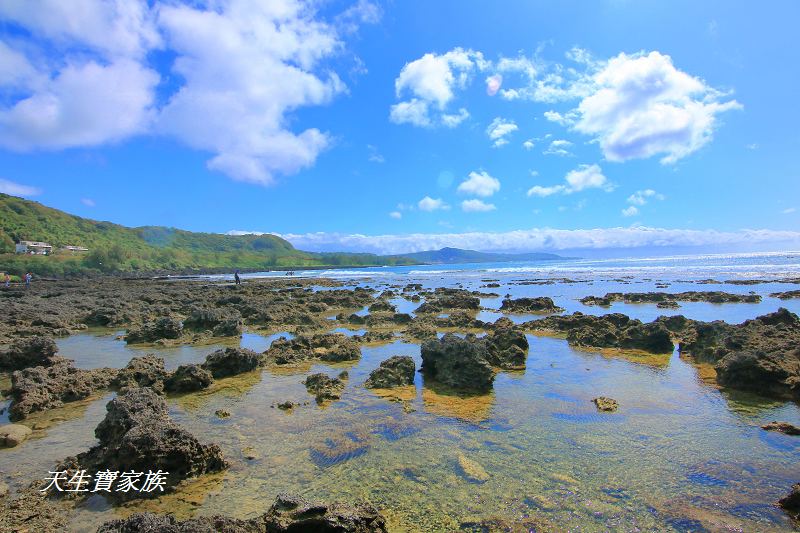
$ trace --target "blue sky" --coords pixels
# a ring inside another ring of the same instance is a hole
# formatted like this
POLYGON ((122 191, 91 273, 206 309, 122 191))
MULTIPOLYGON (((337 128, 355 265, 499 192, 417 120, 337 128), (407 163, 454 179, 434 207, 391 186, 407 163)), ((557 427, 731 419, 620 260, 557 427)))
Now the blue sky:
POLYGON ((599 1, 595 2, 295 2, 183 2, 8 1, 0 3, 0 189, 82 216, 130 225, 168 225, 201 232, 257 231, 281 233, 301 248, 401 252, 445 245, 502 250, 609 248, 727 244, 732 248, 787 249, 800 244, 800 179, 798 167, 800 108, 796 105, 800 58, 794 39, 799 3, 599 1))

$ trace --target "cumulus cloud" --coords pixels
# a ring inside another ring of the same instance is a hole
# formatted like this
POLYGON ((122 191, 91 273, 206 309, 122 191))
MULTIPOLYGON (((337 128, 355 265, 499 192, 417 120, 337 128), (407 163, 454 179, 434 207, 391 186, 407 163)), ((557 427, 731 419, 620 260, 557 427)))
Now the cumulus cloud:
POLYGON ((629 217, 638 215, 639 211, 637 207, 632 205, 621 210, 622 216, 629 217))
POLYGON ((401 219, 402 217, 402 213, 398 211, 393 211, 389 213, 389 216, 394 219, 401 219))
POLYGON ((579 117, 574 127, 577 131, 596 136, 607 160, 616 161, 650 157, 661 153, 661 163, 672 163, 696 151, 710 141, 717 123, 717 115, 728 110, 742 108, 736 100, 725 100, 725 95, 709 86, 703 80, 676 69, 669 56, 654 52, 629 55, 622 53, 609 61, 593 78, 596 89, 581 101, 576 110, 579 117))
MULTIPOLYGON (((506 232, 437 233, 430 234, 374 235, 328 233, 278 234, 300 249, 312 251, 344 250, 385 254, 396 254, 452 247, 481 250, 510 251, 605 249, 631 249, 649 247, 698 247, 723 246, 752 248, 759 246, 770 246, 779 247, 800 245, 800 231, 757 230, 749 229, 726 232, 707 230, 672 229, 635 226, 627 227, 580 229, 573 230, 542 228, 524 229, 506 232)), ((259 233, 233 230, 232 234, 259 233)))
POLYGON ((525 149, 529 151, 535 147, 535 142, 531 139, 525 140, 522 144, 525 149))
POLYGON ((500 117, 496 117, 487 128, 486 132, 489 139, 493 141, 493 147, 497 148, 506 144, 510 141, 506 138, 514 132, 518 130, 518 127, 514 121, 506 119, 500 117))
POLYGON ((466 109, 462 109, 456 114, 445 113, 448 104, 454 99, 456 91, 464 89, 471 80, 474 72, 484 70, 488 64, 481 53, 461 48, 455 48, 443 54, 427 53, 421 57, 404 65, 395 81, 395 91, 398 99, 410 95, 410 99, 390 106, 390 119, 397 124, 405 123, 425 127, 443 124, 453 128, 469 116, 466 109))
POLYGON ((793 207, 788 207, 790 208, 783 209, 781 212, 781 214, 791 214, 796 212, 797 210, 797 208, 793 207))
POLYGON ((469 174, 467 179, 460 184, 456 190, 460 193, 483 197, 487 197, 491 196, 500 189, 500 181, 489 174, 485 171, 476 172, 472 170, 469 174))
POLYGON ((16 150, 49 149, 97 145, 121 140, 140 133, 168 135, 193 148, 214 154, 207 166, 242 181, 270 185, 277 175, 290 174, 314 164, 319 154, 332 143, 329 134, 312 127, 298 131, 292 128, 290 114, 299 108, 325 104, 347 89, 337 75, 324 64, 345 47, 341 37, 361 24, 377 21, 381 11, 372 3, 361 0, 329 22, 322 20, 312 3, 288 0, 267 3, 233 0, 218 3, 130 0, 80 0, 75 2, 10 0, 0 3, 0 18, 22 26, 34 36, 24 49, 12 49, 8 43, 0 45, 0 89, 14 88, 15 97, 0 105, 0 145, 16 150), (156 88, 163 80, 150 65, 149 52, 161 48, 172 58, 169 93, 156 99, 156 88))
POLYGON ((464 200, 461 204, 462 210, 465 212, 485 212, 492 211, 496 209, 495 204, 487 203, 479 199, 471 199, 469 200, 464 200))
POLYGON ((16 196, 35 196, 41 194, 41 189, 35 187, 17 183, 12 181, 0 178, 0 193, 16 196))
POLYGON ((547 149, 543 151, 543 155, 555 155, 563 157, 567 157, 573 155, 569 150, 574 144, 570 141, 562 139, 556 139, 551 142, 547 149))
POLYGON ((543 186, 537 185, 529 189, 527 193, 528 196, 546 197, 556 194, 570 194, 582 191, 586 189, 601 189, 607 192, 613 191, 614 187, 603 173, 601 167, 596 164, 589 165, 583 164, 565 175, 565 184, 549 186, 543 186))
POLYGON ((448 205, 441 199, 435 199, 428 196, 426 196, 418 202, 417 207, 422 211, 431 212, 439 210, 445 210, 449 209, 449 205, 448 205))
POLYGON ((646 204, 649 199, 664 200, 665 196, 659 193, 652 189, 638 190, 627 198, 627 202, 633 205, 642 206, 646 204))

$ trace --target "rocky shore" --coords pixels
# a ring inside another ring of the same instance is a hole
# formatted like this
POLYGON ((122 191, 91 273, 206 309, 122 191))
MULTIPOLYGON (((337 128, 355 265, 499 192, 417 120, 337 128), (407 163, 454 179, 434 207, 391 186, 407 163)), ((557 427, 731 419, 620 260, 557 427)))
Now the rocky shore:
MULTIPOLYGON (((414 283, 383 288, 346 288, 331 280, 273 280, 235 285, 202 281, 102 280, 40 283, 29 292, 5 291, 0 296, 9 318, 0 324, 0 371, 10 374, 10 420, 23 421, 30 416, 110 391, 117 391, 95 433, 98 443, 87 451, 66 459, 57 467, 71 473, 84 469, 146 470, 156 468, 172 473, 163 490, 175 492, 183 481, 226 469, 229 464, 216 444, 202 442, 170 418, 164 397, 168 394, 193 395, 213 386, 215 381, 268 368, 298 367, 316 362, 345 363, 359 360, 364 345, 388 343, 400 338, 419 344, 425 383, 439 384, 466 396, 487 394, 499 373, 524 369, 531 349, 528 334, 559 336, 578 349, 629 351, 648 354, 671 354, 676 348, 694 362, 714 365, 718 386, 800 401, 800 318, 784 308, 741 324, 695 321, 679 315, 643 322, 619 313, 588 315, 577 312, 567 315, 550 297, 503 298, 501 312, 550 315, 518 324, 504 317, 489 323, 478 319, 482 298, 499 298, 498 294, 454 288, 426 290, 414 283), (97 326, 125 329, 125 342, 145 346, 175 346, 206 343, 239 337, 245 329, 263 332, 292 332, 293 338, 278 338, 262 353, 232 346, 216 350, 202 362, 184 364, 169 372, 161 358, 149 354, 132 358, 124 368, 79 368, 59 354, 54 339, 97 326), (398 298, 418 304, 413 314, 397 312, 398 298), (356 326, 366 330, 358 335, 332 334, 331 329, 356 326)), ((246 520, 216 516, 179 521, 169 516, 141 514, 107 523, 99 532, 255 531, 386 531, 385 519, 369 505, 309 503, 297 497, 281 495, 264 515, 246 520)), ((662 304, 672 302, 755 303, 760 296, 695 291, 682 293, 614 293, 581 299, 584 304, 606 306, 614 302, 662 304)), ((413 385, 417 370, 413 358, 397 354, 381 362, 362 386, 374 390, 413 385)), ((51 525, 59 524, 71 504, 24 491, 2 504, 0 526, 15 527, 13 516, 39 499, 42 516, 52 513, 51 525)), ((331 376, 316 371, 302 382, 319 405, 337 401, 347 394, 347 371, 331 376)), ((460 469, 479 482, 486 476, 467 459, 460 460, 460 469)), ((2 437, 5 446, 25 445, 19 432, 10 427, 2 437)), ((619 407, 615 399, 599 397, 593 399, 599 411, 612 412, 619 407)), ((794 426, 777 424, 766 429, 794 435, 794 426)), ((148 495, 122 493, 115 502, 148 495)), ((791 494, 783 505, 787 509, 797 508, 791 494)))

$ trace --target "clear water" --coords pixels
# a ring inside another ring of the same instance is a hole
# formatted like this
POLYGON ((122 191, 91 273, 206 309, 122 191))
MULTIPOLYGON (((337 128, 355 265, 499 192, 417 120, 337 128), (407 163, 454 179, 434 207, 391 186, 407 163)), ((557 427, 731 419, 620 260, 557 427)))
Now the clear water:
MULTIPOLYGON (((108 518, 142 510, 172 512, 181 517, 218 513, 247 517, 262 513, 278 492, 296 492, 312 498, 370 501, 385 512, 394 531, 454 531, 463 523, 499 517, 515 524, 529 519, 575 531, 702 531, 786 531, 797 527, 773 503, 800 480, 800 438, 765 432, 759 426, 774 419, 800 424, 798 404, 721 391, 701 381, 697 369, 676 356, 625 358, 572 349, 561 339, 529 336, 531 347, 525 371, 498 374, 492 394, 459 398, 417 377, 414 386, 395 391, 397 402, 362 387, 370 371, 391 355, 411 355, 419 366, 419 346, 398 341, 387 345, 362 347, 362 360, 345 364, 311 364, 299 369, 264 370, 222 380, 204 393, 168 398, 173 417, 204 441, 218 443, 233 466, 225 473, 201 479, 162 499, 113 510, 100 499, 85 503, 73 523, 73 531, 91 531, 108 518), (341 400, 322 407, 315 405, 301 382, 309 372, 338 373, 345 368, 350 376, 341 400), (483 467, 489 478, 481 483, 465 476, 458 463, 460 455, 483 467), (590 400, 600 394, 617 398, 621 407, 617 413, 598 413, 590 400), (284 399, 302 403, 289 413, 271 406, 284 399), (232 412, 231 418, 219 419, 213 414, 220 408, 232 412)), ((723 277, 725 270, 767 273, 767 278, 791 276, 794 262, 769 256, 731 258, 732 265, 710 265, 720 274, 691 276, 685 269, 668 278, 664 264, 658 274, 633 270, 595 275, 589 284, 517 285, 516 280, 546 277, 540 273, 487 272, 490 267, 458 268, 449 273, 399 273, 355 281, 381 290, 394 283, 421 282, 427 287, 458 285, 475 290, 486 284, 481 279, 498 279, 502 288, 481 290, 516 296, 549 295, 566 310, 599 313, 618 311, 646 320, 679 312, 698 319, 737 322, 786 306, 798 313, 798 300, 781 301, 767 297, 759 304, 684 304, 679 310, 661 310, 652 305, 615 305, 609 310, 581 305, 579 297, 613 291, 650 291, 717 290, 766 293, 796 289, 798 285, 703 285, 675 281, 723 277), (658 280, 672 283, 666 290, 653 287, 658 280)), ((0 450, 0 469, 13 484, 43 476, 61 457, 83 451, 94 443, 93 429, 102 418, 108 396, 34 417, 35 437, 16 449, 0 450)), ((187 362, 201 362, 217 345, 140 349, 128 347, 111 332, 94 331, 58 341, 62 352, 82 367, 122 366, 134 355, 152 351, 165 358, 170 369, 187 362)), ((274 337, 248 333, 241 344, 262 351, 274 337)), ((501 297, 482 300, 486 308, 499 309, 501 297)), ((495 311, 481 311, 487 318, 501 315, 495 311)))

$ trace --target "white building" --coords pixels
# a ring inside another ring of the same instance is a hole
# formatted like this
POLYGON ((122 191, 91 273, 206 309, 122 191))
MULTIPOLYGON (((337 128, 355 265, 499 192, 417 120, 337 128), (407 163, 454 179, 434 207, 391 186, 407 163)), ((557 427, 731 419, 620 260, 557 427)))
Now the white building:
POLYGON ((73 253, 80 252, 88 252, 88 248, 79 246, 65 246, 64 245, 63 250, 68 251, 73 253))
POLYGON ((21 241, 16 244, 16 253, 21 254, 43 255, 47 255, 51 253, 53 247, 48 243, 33 241, 21 241))

